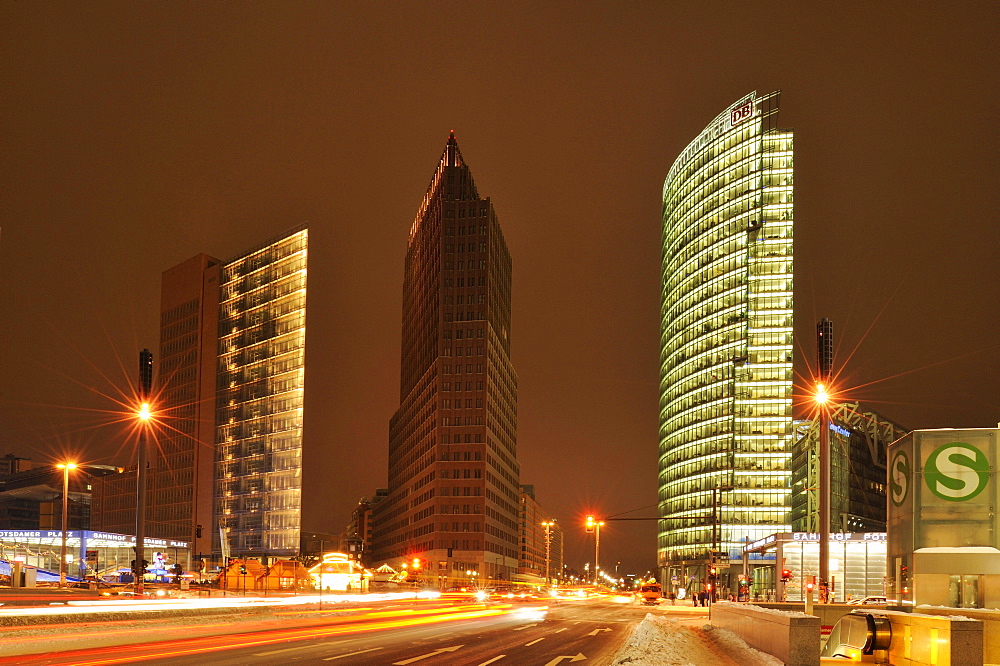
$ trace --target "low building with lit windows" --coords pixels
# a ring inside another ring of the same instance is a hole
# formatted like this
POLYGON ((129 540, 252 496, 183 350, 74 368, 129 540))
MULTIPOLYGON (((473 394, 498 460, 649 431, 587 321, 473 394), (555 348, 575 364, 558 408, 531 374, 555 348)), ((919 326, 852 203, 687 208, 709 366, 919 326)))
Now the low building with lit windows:
MULTIPOLYGON (((135 535, 71 529, 66 532, 67 556, 67 574, 70 580, 87 578, 117 580, 122 571, 130 571, 135 555, 135 535)), ((39 530, 0 530, 0 576, 11 576, 11 563, 20 562, 24 566, 35 570, 35 581, 53 583, 59 580, 59 565, 63 534, 61 530, 43 529, 39 530)), ((167 571, 167 567, 180 564, 184 571, 190 571, 192 563, 190 542, 146 537, 144 542, 149 568, 162 567, 156 571, 167 571)))
MULTIPOLYGON (((770 535, 747 545, 743 550, 748 575, 752 581, 750 598, 771 601, 803 601, 808 594, 811 584, 815 595, 819 595, 819 532, 784 532, 770 535)), ((885 581, 887 542, 887 534, 882 532, 831 532, 829 542, 829 565, 833 602, 841 603, 870 596, 884 596, 886 592, 885 581)))

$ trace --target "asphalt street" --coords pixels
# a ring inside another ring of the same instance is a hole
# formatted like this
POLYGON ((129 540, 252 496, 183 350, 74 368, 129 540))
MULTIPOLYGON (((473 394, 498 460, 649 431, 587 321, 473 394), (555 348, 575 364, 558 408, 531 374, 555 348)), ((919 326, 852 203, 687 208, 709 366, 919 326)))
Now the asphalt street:
POLYGON ((492 614, 413 625, 368 623, 346 624, 335 619, 328 623, 306 625, 292 621, 281 627, 256 628, 250 623, 222 635, 179 638, 175 632, 164 633, 164 640, 19 657, 18 664, 112 664, 116 663, 241 665, 246 664, 334 664, 344 666, 353 664, 407 666, 514 664, 528 666, 550 666, 585 661, 589 664, 608 664, 649 608, 602 599, 587 600, 492 606, 492 614))

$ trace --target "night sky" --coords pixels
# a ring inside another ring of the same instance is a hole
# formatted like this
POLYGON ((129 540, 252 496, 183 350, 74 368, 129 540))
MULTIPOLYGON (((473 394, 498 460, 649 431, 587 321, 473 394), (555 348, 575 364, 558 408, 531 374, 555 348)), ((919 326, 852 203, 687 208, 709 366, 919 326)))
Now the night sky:
MULTIPOLYGON (((310 226, 306 438, 330 451, 330 496, 313 500, 338 533, 358 498, 385 485, 388 421, 398 403, 402 275, 408 230, 452 128, 482 195, 493 198, 513 259, 512 358, 519 376, 519 456, 523 481, 567 531, 567 563, 579 566, 592 554, 581 525, 583 514, 656 515, 660 206, 663 179, 676 156, 725 107, 749 92, 782 89, 781 126, 795 128, 796 365, 802 380, 815 362, 814 325, 824 315, 834 321, 841 398, 856 398, 908 428, 995 427, 1000 417, 997 157, 1000 153, 996 41, 1000 3, 837 3, 835 12, 820 11, 821 3, 583 2, 421 3, 55 3, 2 1, 0 139, 0 455, 11 451, 43 462, 65 455, 107 464, 127 464, 130 450, 110 411, 135 379, 138 349, 157 350, 160 274, 201 251, 226 260, 305 221, 310 226)), ((641 573, 655 564, 655 521, 610 523, 602 533, 602 563, 641 573)))

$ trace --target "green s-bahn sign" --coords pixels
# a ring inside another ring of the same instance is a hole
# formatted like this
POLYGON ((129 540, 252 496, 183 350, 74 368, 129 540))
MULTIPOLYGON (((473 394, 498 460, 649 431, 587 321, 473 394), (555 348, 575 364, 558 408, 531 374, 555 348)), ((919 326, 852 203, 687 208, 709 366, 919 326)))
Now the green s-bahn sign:
POLYGON ((970 500, 980 494, 988 486, 990 475, 990 465, 986 455, 982 450, 966 443, 952 442, 937 447, 928 457, 924 470, 924 480, 929 490, 940 499, 952 502, 962 502, 970 500))

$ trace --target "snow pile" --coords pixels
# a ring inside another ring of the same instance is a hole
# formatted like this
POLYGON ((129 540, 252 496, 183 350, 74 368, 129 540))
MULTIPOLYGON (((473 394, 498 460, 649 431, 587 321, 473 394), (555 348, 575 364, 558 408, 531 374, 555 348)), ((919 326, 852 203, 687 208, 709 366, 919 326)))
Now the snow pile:
POLYGON ((730 602, 718 602, 720 609, 723 604, 730 605, 737 608, 744 609, 752 609, 756 613, 762 613, 786 617, 813 617, 813 616, 800 611, 785 610, 769 608, 744 603, 734 604, 730 602))
POLYGON ((612 659, 612 665, 645 666, 702 666, 709 664, 744 666, 782 666, 782 661, 751 648, 740 638, 728 630, 715 628, 707 624, 698 629, 683 626, 677 620, 648 614, 636 628, 624 646, 612 659))

